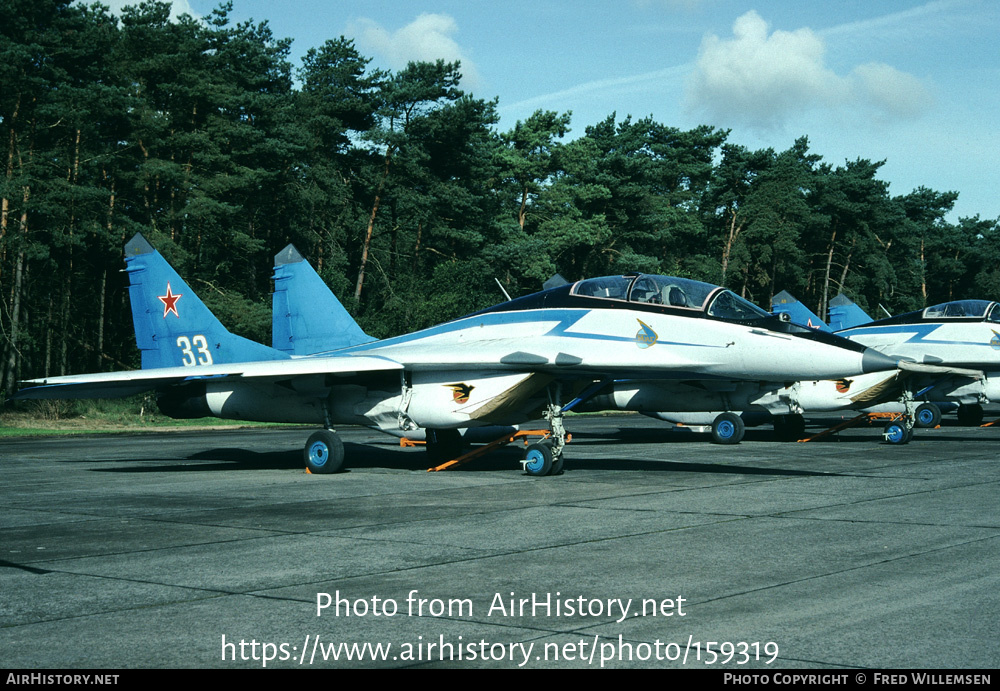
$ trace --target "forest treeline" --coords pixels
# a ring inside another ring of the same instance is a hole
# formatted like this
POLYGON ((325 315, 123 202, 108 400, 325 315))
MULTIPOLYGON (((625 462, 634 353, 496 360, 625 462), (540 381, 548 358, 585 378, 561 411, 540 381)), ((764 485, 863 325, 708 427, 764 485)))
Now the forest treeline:
POLYGON ((513 297, 535 291, 556 271, 568 279, 633 271, 676 274, 725 285, 766 308, 772 295, 786 288, 820 314, 841 290, 874 315, 879 304, 895 313, 958 297, 1000 297, 1000 229, 996 220, 946 220, 958 193, 922 188, 894 197, 878 174, 883 161, 824 162, 803 136, 785 151, 751 150, 727 141, 730 132, 707 126, 685 131, 655 121, 614 115, 571 134, 571 114, 541 110, 504 132, 498 128, 497 103, 463 91, 458 63, 412 63, 396 73, 376 69, 342 36, 309 50, 298 67, 289 62, 290 39, 275 38, 266 23, 233 24, 225 4, 202 20, 169 21, 169 5, 150 1, 112 16, 106 8, 51 0, 0 0, 0 130, 4 152, 0 194, 0 329, 3 335, 0 392, 13 392, 17 379, 138 366, 121 248, 138 231, 174 265, 230 330, 269 344, 272 256, 290 242, 299 247, 369 334, 382 337, 423 327, 500 302, 496 278, 513 297))

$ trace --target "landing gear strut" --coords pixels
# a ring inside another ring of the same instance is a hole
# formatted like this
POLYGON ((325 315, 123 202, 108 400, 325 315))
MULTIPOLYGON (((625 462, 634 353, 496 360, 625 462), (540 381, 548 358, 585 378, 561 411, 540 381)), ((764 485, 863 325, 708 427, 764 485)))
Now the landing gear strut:
POLYGON ((563 423, 564 415, 562 407, 557 403, 559 393, 557 385, 556 397, 550 396, 550 401, 543 413, 543 417, 549 421, 551 436, 543 441, 530 445, 526 450, 522 464, 526 473, 535 476, 555 475, 562 473, 564 461, 564 450, 568 436, 563 423))
POLYGON ((909 443, 912 439, 914 426, 918 409, 913 398, 912 392, 908 391, 904 391, 902 401, 904 405, 905 411, 902 417, 888 423, 883 430, 883 438, 887 443, 895 445, 901 445, 909 443))

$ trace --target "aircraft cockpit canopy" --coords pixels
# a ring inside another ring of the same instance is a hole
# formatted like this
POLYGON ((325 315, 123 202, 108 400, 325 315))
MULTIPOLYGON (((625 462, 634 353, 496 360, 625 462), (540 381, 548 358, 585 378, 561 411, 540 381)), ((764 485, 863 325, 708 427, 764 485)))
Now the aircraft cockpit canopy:
POLYGON ((923 320, 958 319, 986 319, 990 321, 1000 323, 1000 305, 992 301, 967 299, 949 302, 927 307, 922 314, 923 320))
POLYGON ((677 277, 644 274, 619 276, 608 276, 579 281, 571 288, 570 295, 653 305, 661 305, 668 308, 696 310, 716 318, 726 320, 749 321, 770 318, 770 314, 730 291, 708 283, 677 277))

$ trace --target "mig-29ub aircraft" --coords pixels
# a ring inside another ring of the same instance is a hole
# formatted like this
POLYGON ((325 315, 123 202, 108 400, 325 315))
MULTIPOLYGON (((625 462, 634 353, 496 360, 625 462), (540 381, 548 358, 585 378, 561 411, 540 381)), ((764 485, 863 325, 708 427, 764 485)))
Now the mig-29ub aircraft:
MULTIPOLYGON (((855 401, 849 407, 877 411, 908 412, 917 426, 930 427, 939 424, 942 403, 957 404, 960 424, 978 425, 983 419, 982 403, 1000 398, 1000 308, 997 302, 981 300, 961 300, 948 302, 905 314, 874 321, 845 296, 839 295, 831 304, 831 322, 835 333, 901 360, 902 371, 890 377, 876 373, 840 383, 835 394, 829 382, 817 382, 812 405, 821 410, 830 399, 855 401), (923 401, 912 411, 915 401, 923 401)), ((808 321, 823 328, 823 321, 785 292, 776 297, 772 309, 788 311, 794 321, 808 321)), ((893 443, 906 443, 913 429, 901 430, 890 423, 886 430, 887 440, 893 443)))
MULTIPOLYGON (((751 381, 700 379, 681 380, 662 377, 656 380, 598 379, 597 389, 589 398, 573 401, 574 409, 582 411, 611 410, 634 410, 660 419, 691 424, 712 424, 713 440, 719 443, 737 443, 743 436, 743 416, 731 412, 734 405, 756 410, 758 417, 774 415, 775 426, 788 438, 801 436, 801 430, 794 430, 796 419, 804 427, 791 385, 763 384, 751 381), (665 405, 673 406, 670 413, 661 412, 665 405)), ((311 266, 293 246, 289 245, 275 256, 275 288, 272 317, 273 347, 295 355, 310 355, 345 347, 339 328, 331 326, 332 322, 349 322, 343 332, 358 333, 358 329, 338 300, 311 266)), ((667 277, 640 277, 631 286, 632 299, 638 302, 640 294, 647 304, 673 303, 676 309, 689 308, 686 295, 700 295, 699 301, 718 289, 714 286, 667 277), (692 286, 686 294, 681 287, 685 285, 692 286)), ((730 294, 713 304, 714 315, 728 309, 733 317, 744 316, 738 310, 749 309, 750 322, 770 316, 737 299, 730 305, 730 294)), ((428 450, 436 443, 446 448, 446 453, 458 454, 458 432, 454 430, 428 430, 428 450)), ((770 327, 802 334, 809 331, 779 324, 779 320, 770 319, 770 327)), ((555 286, 566 285, 566 280, 552 282, 555 286)))
MULTIPOLYGON (((661 378, 651 381, 595 379, 598 390, 584 400, 575 400, 573 409, 578 411, 631 410, 674 423, 711 425, 713 441, 726 444, 738 443, 743 437, 745 416, 730 411, 744 409, 765 411, 757 416, 774 416, 776 428, 788 438, 802 436, 794 429, 795 417, 794 396, 787 386, 739 380, 677 379, 661 378), (663 412, 662 406, 672 405, 671 413, 663 412)), ((290 245, 275 256, 274 278, 275 288, 272 304, 272 346, 295 357, 330 353, 370 338, 365 336, 327 285, 295 247, 290 245)), ((647 304, 661 304, 672 299, 678 309, 685 294, 682 290, 683 279, 648 277, 635 283, 631 294, 648 296, 647 304)), ((442 459, 458 455, 461 444, 458 430, 426 430, 427 449, 442 459)), ((698 293, 700 301, 717 287, 700 283, 691 294, 698 293)), ((425 430, 384 430, 418 438, 425 430)), ((553 281, 554 286, 567 285, 565 280, 553 281)), ((781 330, 796 330, 779 324, 781 330)), ((762 314, 753 314, 754 319, 762 318, 762 314)))
POLYGON ((590 279, 519 298, 462 318, 404 336, 349 345, 329 354, 299 357, 234 336, 224 329, 167 263, 139 234, 125 248, 137 344, 142 352, 143 370, 33 379, 14 398, 99 398, 154 391, 162 412, 175 417, 215 416, 230 419, 321 424, 303 448, 306 464, 313 472, 332 472, 343 465, 343 444, 332 428, 334 424, 361 424, 386 430, 449 429, 534 420, 540 408, 549 422, 552 438, 527 448, 525 470, 532 475, 546 475, 561 464, 566 437, 562 414, 610 381, 702 381, 709 385, 750 382, 760 386, 779 386, 790 380, 839 378, 894 368, 896 361, 863 346, 784 323, 718 286, 660 276, 632 275, 590 279))

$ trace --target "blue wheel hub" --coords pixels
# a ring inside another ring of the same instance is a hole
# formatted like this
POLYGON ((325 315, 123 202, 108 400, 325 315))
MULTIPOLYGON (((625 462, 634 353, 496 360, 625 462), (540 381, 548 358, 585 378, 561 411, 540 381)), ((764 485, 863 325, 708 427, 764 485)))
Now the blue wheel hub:
POLYGON ((720 438, 727 439, 732 438, 735 433, 735 425, 731 422, 727 420, 723 420, 717 427, 718 435, 720 438))
POLYGON ((309 459, 315 466, 320 467, 324 465, 328 461, 330 454, 327 444, 321 441, 317 441, 312 444, 309 449, 309 459))
POLYGON ((545 459, 543 453, 537 450, 531 450, 526 455, 527 464, 526 465, 527 470, 531 472, 539 472, 544 466, 545 459))
POLYGON ((905 438, 906 430, 904 426, 896 424, 892 424, 887 427, 885 433, 886 442, 887 441, 894 444, 899 443, 905 438))

